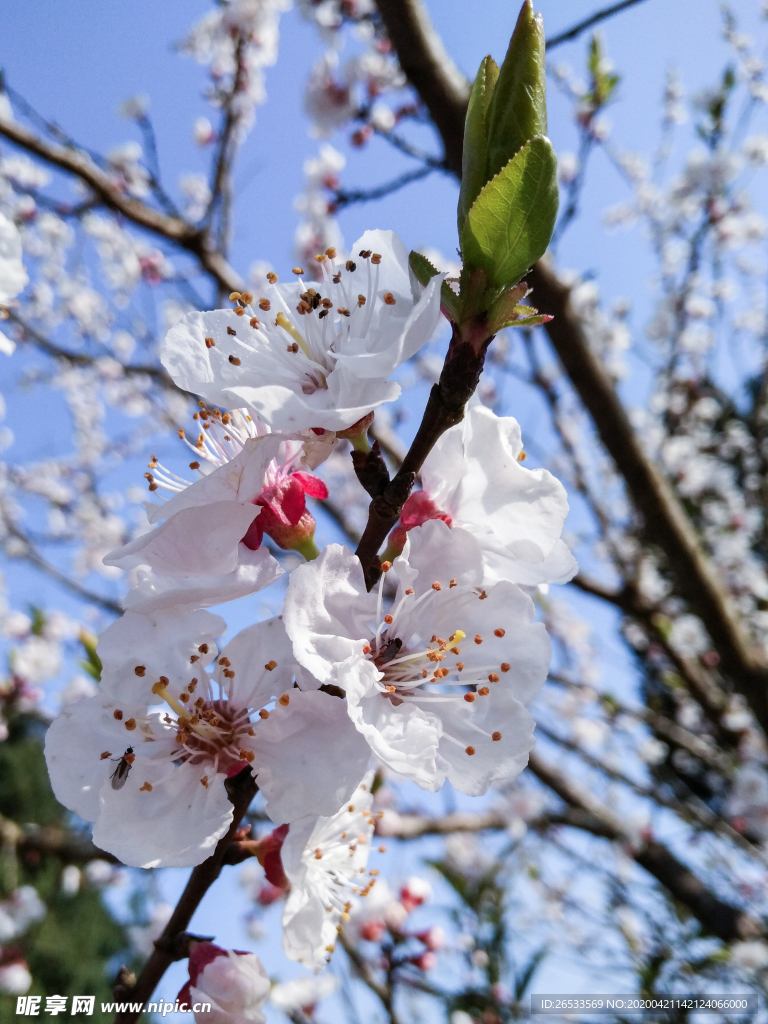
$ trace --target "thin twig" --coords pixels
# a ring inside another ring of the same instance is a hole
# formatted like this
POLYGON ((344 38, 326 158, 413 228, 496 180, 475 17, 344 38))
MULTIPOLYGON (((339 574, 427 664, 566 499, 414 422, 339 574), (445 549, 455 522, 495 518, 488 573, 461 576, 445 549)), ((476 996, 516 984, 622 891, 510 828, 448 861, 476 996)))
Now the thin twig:
POLYGON ((25 549, 21 557, 72 593, 89 603, 96 605, 115 615, 121 615, 123 610, 120 604, 102 595, 97 594, 68 576, 49 562, 37 552, 29 538, 12 522, 5 515, 4 520, 4 526, 7 533, 23 543, 25 549))
POLYGON ((83 834, 54 826, 42 826, 32 823, 21 825, 0 815, 0 838, 3 844, 13 846, 23 855, 26 850, 57 855, 64 863, 87 863, 96 859, 103 860, 113 864, 119 864, 118 859, 111 854, 101 850, 83 834))
POLYGON ((365 190, 335 190, 333 203, 337 213, 349 205, 376 200, 395 192, 413 182, 424 178, 433 172, 434 168, 430 165, 412 171, 406 172, 390 182, 365 190))
POLYGON ((482 371, 487 348, 494 336, 489 335, 486 321, 481 317, 465 323, 461 328, 454 324, 452 337, 438 383, 433 386, 416 435, 396 475, 370 503, 367 523, 356 552, 362 564, 368 586, 372 586, 379 574, 378 552, 388 533, 397 520, 427 456, 443 433, 463 419, 465 405, 474 393, 482 371))
POLYGON ((179 217, 167 215, 124 193, 112 179, 85 153, 48 142, 21 125, 0 119, 0 135, 47 163, 79 178, 97 195, 103 205, 120 214, 137 226, 169 241, 194 255, 202 268, 214 278, 222 289, 229 291, 243 287, 243 281, 229 265, 221 252, 212 247, 206 230, 179 217))
MULTIPOLYGON (((42 351, 55 358, 61 359, 75 366, 93 366, 98 358, 84 353, 71 352, 51 342, 19 316, 12 308, 6 308, 7 317, 21 328, 24 334, 42 351)), ((149 365, 138 365, 122 364, 123 372, 129 376, 149 376, 155 379, 164 387, 174 391, 180 390, 166 371, 161 367, 149 365)))
POLYGON ((388 1016, 389 1024, 399 1024, 399 1020, 393 1008, 393 993, 391 987, 387 984, 382 983, 377 980, 372 970, 351 941, 350 942, 342 932, 339 936, 339 940, 356 972, 365 985, 379 998, 388 1016))
MULTIPOLYGON (((664 740, 684 749, 728 779, 733 777, 734 759, 723 751, 706 737, 696 734, 663 715, 643 706, 629 706, 619 702, 612 694, 598 693, 598 697, 607 705, 613 714, 621 714, 629 716, 647 724, 653 732, 664 740)), ((550 672, 549 679, 556 684, 579 691, 592 688, 556 672, 550 672)))
MULTIPOLYGON (((202 899, 220 874, 227 850, 258 788, 250 770, 246 768, 226 783, 229 795, 233 805, 233 820, 228 832, 218 843, 213 855, 193 869, 186 886, 171 916, 160 937, 155 941, 155 949, 145 964, 127 998, 140 1007, 148 1001, 168 967, 178 958, 178 939, 186 930, 202 899)), ((114 1024, 135 1024, 142 1012, 131 1010, 117 1013, 114 1024)))
POLYGON ((585 814, 583 827, 595 835, 624 844, 631 856, 652 875, 710 931, 726 942, 730 942, 766 933, 763 925, 744 910, 727 903, 711 892, 697 876, 661 843, 653 839, 634 836, 629 833, 621 819, 606 807, 583 785, 572 779, 541 758, 535 750, 529 755, 529 766, 532 772, 567 804, 585 814))
POLYGON ((593 14, 587 18, 561 33, 546 41, 546 49, 551 49, 576 38, 585 31, 597 24, 643 1, 644 0, 620 0, 622 1, 593 14))

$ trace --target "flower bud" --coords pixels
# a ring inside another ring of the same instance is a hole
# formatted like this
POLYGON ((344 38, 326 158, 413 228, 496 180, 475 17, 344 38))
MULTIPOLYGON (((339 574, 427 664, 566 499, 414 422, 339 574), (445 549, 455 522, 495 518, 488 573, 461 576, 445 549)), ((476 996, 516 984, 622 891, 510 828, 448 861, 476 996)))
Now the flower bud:
POLYGON ((430 951, 437 951, 445 947, 446 941, 446 935, 444 930, 441 926, 437 925, 425 931, 416 933, 415 937, 419 939, 430 951))
POLYGON ((420 970, 425 971, 433 970, 437 963, 437 959, 434 953, 430 951, 427 951, 420 955, 410 958, 410 962, 420 970))
POLYGON ((404 883, 400 891, 400 900, 409 913, 432 897, 432 889, 427 881, 417 876, 411 876, 404 883))
POLYGON ((374 942, 378 942, 386 930, 386 926, 384 921, 380 919, 373 919, 364 923, 360 929, 360 937, 367 941, 374 942))
POLYGON ((256 954, 240 951, 223 949, 210 942, 196 942, 192 948, 189 958, 189 980, 176 998, 190 1010, 195 1003, 208 1003, 212 1005, 194 1016, 198 1024, 207 1019, 215 1019, 218 1024, 239 1024, 245 1020, 260 1024, 266 1019, 260 1011, 269 994, 270 983, 263 966, 256 954))

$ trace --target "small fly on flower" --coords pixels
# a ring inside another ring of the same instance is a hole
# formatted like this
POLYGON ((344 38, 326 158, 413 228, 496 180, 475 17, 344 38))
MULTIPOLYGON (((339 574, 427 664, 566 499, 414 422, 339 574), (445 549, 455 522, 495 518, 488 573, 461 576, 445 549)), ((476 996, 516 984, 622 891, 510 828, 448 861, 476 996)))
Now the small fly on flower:
POLYGON ((111 776, 111 785, 114 790, 119 790, 124 786, 130 770, 135 759, 135 755, 132 747, 128 747, 124 754, 120 759, 117 767, 111 776))

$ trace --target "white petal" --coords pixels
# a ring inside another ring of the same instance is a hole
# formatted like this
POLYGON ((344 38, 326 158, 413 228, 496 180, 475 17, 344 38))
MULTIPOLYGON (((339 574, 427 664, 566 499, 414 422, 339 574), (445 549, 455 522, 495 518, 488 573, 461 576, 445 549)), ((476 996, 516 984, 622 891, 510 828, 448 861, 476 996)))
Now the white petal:
POLYGON ((468 410, 464 421, 448 431, 440 438, 425 462, 422 473, 424 488, 435 503, 452 517, 453 525, 473 533, 482 548, 488 571, 487 583, 503 578, 521 584, 564 582, 575 573, 576 563, 562 549, 561 534, 568 511, 567 493, 558 480, 544 469, 529 470, 516 460, 522 450, 519 424, 511 417, 499 417, 481 405, 468 410))
POLYGON ((145 868, 194 866, 208 858, 231 824, 233 811, 224 786, 225 774, 210 775, 208 789, 200 783, 205 770, 189 765, 157 764, 138 756, 123 788, 116 792, 107 781, 100 792, 100 812, 93 831, 94 844, 118 857, 125 865, 145 868), (151 791, 141 791, 146 782, 152 786, 151 791))
POLYGON ((206 607, 237 599, 263 589, 285 572, 265 547, 253 551, 240 544, 238 548, 239 563, 233 572, 222 574, 180 576, 155 573, 150 570, 139 569, 139 582, 128 593, 123 600, 124 606, 131 610, 149 613, 158 610, 189 607, 206 607))
POLYGON ((510 689, 515 698, 526 705, 538 693, 545 681, 551 657, 551 645, 544 623, 533 621, 535 607, 531 598, 516 585, 503 581, 485 590, 486 598, 481 598, 473 591, 458 588, 438 593, 419 607, 424 626, 430 625, 431 631, 444 636, 460 628, 468 635, 461 643, 461 660, 466 666, 465 675, 469 676, 476 666, 488 666, 486 671, 500 676, 501 681, 493 685, 510 689), (501 664, 510 664, 510 669, 506 673, 501 670, 501 664), (496 636, 495 630, 503 631, 503 636, 496 636), (481 643, 474 642, 476 636, 481 638, 481 643))
POLYGON ((336 544, 327 546, 318 558, 294 570, 291 575, 283 612, 284 623, 293 643, 296 659, 322 682, 334 682, 338 663, 362 650, 362 641, 369 637, 369 618, 376 608, 376 596, 367 592, 359 559, 348 549, 336 544))
MULTIPOLYGON (((356 683, 356 672, 352 669, 347 676, 341 676, 342 685, 346 684, 349 715, 356 727, 365 738, 375 754, 395 771, 426 789, 435 790, 440 786, 434 782, 437 774, 436 759, 442 727, 438 716, 407 701, 396 707, 379 690, 371 688, 361 694, 362 687, 356 683)), ((361 667, 372 664, 365 661, 361 667)))
POLYGON ((193 656, 198 667, 205 667, 216 655, 217 649, 214 640, 226 631, 226 624, 221 617, 203 610, 186 611, 158 609, 145 613, 130 610, 110 625, 101 636, 97 645, 97 652, 102 662, 101 690, 115 699, 147 703, 160 700, 152 696, 150 687, 163 675, 183 686, 188 684, 193 656), (209 644, 208 654, 202 654, 199 650, 201 644, 209 644), (137 674, 136 667, 144 668, 144 672, 137 674))
POLYGON ((276 824, 294 821, 309 814, 332 815, 352 794, 366 770, 370 756, 369 746, 350 721, 344 700, 320 691, 303 692, 294 688, 290 693, 290 703, 286 708, 277 704, 267 720, 259 724, 254 750, 256 755, 252 767, 267 802, 267 812, 276 824))
POLYGON ((150 523, 169 518, 183 509, 219 502, 251 503, 263 489, 265 473, 272 459, 276 457, 281 443, 286 439, 280 435, 271 434, 246 440, 242 451, 229 462, 196 481, 162 505, 154 507, 148 516, 150 523))
POLYGON ((200 1014, 199 1019, 210 1024, 263 1024, 265 1017, 260 1011, 270 992, 270 982, 265 970, 258 957, 250 953, 238 953, 231 950, 224 956, 219 956, 206 965, 197 978, 197 985, 189 987, 193 1002, 212 1002, 211 1010, 200 1014))
POLYGON ((322 970, 328 962, 328 947, 334 947, 337 936, 336 926, 324 906, 318 894, 298 888, 292 890, 288 897, 282 918, 283 932, 283 949, 289 958, 302 963, 307 967, 316 971, 322 970))
POLYGON ((15 224, 6 216, 0 213, 0 303, 7 303, 13 298, 24 288, 28 281, 28 275, 22 263, 22 248, 21 237, 15 224))
POLYGON ((368 859, 373 828, 370 812, 372 805, 371 783, 374 775, 371 771, 363 779, 353 794, 349 805, 345 803, 334 815, 326 817, 314 815, 294 822, 290 826, 281 851, 282 866, 292 886, 283 914, 283 947, 288 956, 317 971, 324 968, 337 938, 336 927, 340 920, 339 899, 345 900, 362 885, 362 878, 368 859), (335 898, 336 908, 328 899, 332 892, 335 898))
POLYGON ((578 571, 578 563, 563 540, 559 540, 550 553, 540 562, 532 564, 522 562, 515 558, 494 538, 490 543, 481 542, 485 569, 485 582, 492 583, 502 580, 509 580, 523 586, 536 586, 540 584, 564 584, 571 580, 578 571))
POLYGON ((211 313, 192 312, 185 315, 167 334, 162 345, 160 355, 162 364, 180 388, 189 392, 199 394, 207 401, 225 408, 229 407, 222 389, 227 386, 214 371, 211 355, 217 350, 207 348, 205 342, 206 336, 213 336, 220 346, 226 346, 227 340, 226 327, 236 325, 237 319, 232 311, 218 311, 230 313, 231 317, 216 316, 211 313))
MULTIPOLYGON (((100 695, 66 707, 47 729, 45 741, 45 754, 51 785, 58 801, 87 821, 95 821, 100 810, 99 795, 102 786, 116 770, 118 763, 111 758, 119 759, 134 742, 133 735, 127 731, 124 724, 132 715, 131 710, 123 711, 122 721, 115 720, 113 713, 117 706, 100 695), (101 759, 103 752, 110 752, 110 758, 101 759)), ((144 707, 134 708, 136 716, 144 713, 144 707)))
POLYGON ((468 795, 477 796, 485 794, 491 784, 510 780, 521 772, 528 762, 528 755, 534 744, 534 720, 524 706, 513 697, 511 689, 499 683, 492 686, 489 696, 479 697, 471 704, 466 703, 447 705, 443 713, 443 736, 441 740, 438 761, 438 771, 444 774, 456 789, 468 795), (491 737, 494 732, 500 733, 501 739, 494 742, 491 737), (475 750, 474 756, 466 754, 467 746, 475 750))
POLYGON ((340 365, 327 375, 327 389, 320 389, 306 396, 299 390, 276 384, 257 387, 244 384, 232 386, 225 391, 225 404, 232 406, 246 405, 274 429, 296 431, 311 427, 322 428, 332 431, 346 429, 381 404, 396 400, 401 392, 400 385, 386 380, 376 379, 362 381, 344 366, 340 365))
POLYGON ((440 290, 444 275, 438 275, 430 280, 419 300, 409 312, 404 321, 386 325, 388 329, 375 330, 376 347, 374 351, 351 353, 339 353, 338 365, 346 368, 358 378, 388 377, 401 363, 410 358, 432 337, 440 317, 440 290))
MULTIPOLYGON (((293 647, 280 617, 275 617, 245 628, 230 641, 222 652, 222 658, 227 658, 235 675, 234 695, 239 706, 255 709, 262 708, 274 698, 293 688, 294 681, 298 681, 300 689, 315 689, 321 684, 298 664, 294 656, 293 647), (271 663, 276 663, 274 668, 267 668, 271 663)), ((223 670, 217 666, 216 676, 226 688, 227 683, 221 674, 223 670)))
POLYGON ((394 569, 403 588, 413 587, 417 595, 429 590, 434 582, 439 582, 446 589, 450 587, 451 580, 455 580, 457 585, 479 586, 484 580, 482 553, 478 541, 466 530, 449 528, 442 520, 429 520, 421 526, 408 531, 406 543, 401 556, 394 561, 394 569))
POLYGON ((392 230, 373 229, 367 231, 354 242, 351 248, 352 258, 357 264, 357 270, 354 279, 363 286, 367 279, 365 273, 365 262, 360 260, 357 255, 361 251, 369 250, 382 256, 379 268, 379 283, 380 291, 389 291, 406 295, 410 293, 409 253, 401 238, 392 230))
POLYGON ((239 544, 253 521, 261 510, 260 506, 247 503, 222 501, 183 509, 160 526, 105 557, 104 563, 127 569, 141 565, 148 565, 158 573, 179 576, 191 576, 199 574, 225 574, 235 571, 238 564, 239 544))

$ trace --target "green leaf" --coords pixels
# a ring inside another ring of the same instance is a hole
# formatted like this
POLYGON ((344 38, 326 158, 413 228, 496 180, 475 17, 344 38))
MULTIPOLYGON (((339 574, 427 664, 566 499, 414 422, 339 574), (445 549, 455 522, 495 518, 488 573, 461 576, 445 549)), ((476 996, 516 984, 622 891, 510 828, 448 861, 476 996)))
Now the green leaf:
POLYGON ((520 149, 527 142, 536 136, 547 134, 545 62, 545 43, 542 17, 534 13, 532 0, 525 0, 519 15, 504 62, 501 66, 488 115, 488 178, 497 174, 520 149))
POLYGON ((487 117, 499 72, 498 67, 492 57, 488 56, 482 61, 473 86, 466 115, 462 161, 462 173, 461 186, 458 204, 458 227, 461 234, 466 214, 489 178, 488 165, 487 117))
MULTIPOLYGON (((427 258, 417 251, 411 251, 409 258, 409 262, 411 269, 419 282, 425 287, 431 278, 439 273, 427 258)), ((453 321, 457 321, 458 297, 444 280, 441 286, 441 306, 445 314, 453 321)))
POLYGON ((419 282, 422 286, 426 286, 431 278, 439 273, 432 263, 418 251, 411 251, 409 255, 409 264, 412 271, 419 282))
POLYGON ((484 268, 490 284, 500 290, 518 282, 527 271, 546 251, 554 227, 558 204, 556 169, 557 163, 553 147, 546 137, 540 136, 529 141, 484 188, 468 213, 461 237, 462 254, 466 268, 484 268))
POLYGON ((517 318, 520 300, 525 297, 527 286, 523 284, 519 284, 505 291, 493 302, 488 311, 488 325, 490 333, 495 334, 517 318))
POLYGON ((588 104, 592 107, 593 113, 605 106, 613 100, 615 92, 621 80, 621 75, 610 73, 610 64, 604 53, 602 39, 599 33, 594 33, 589 48, 587 65, 591 80, 591 91, 585 98, 588 104))
POLYGON ((528 316, 522 316, 514 320, 512 320, 499 326, 498 330, 506 328, 531 327, 538 326, 549 322, 554 318, 550 315, 546 314, 536 314, 528 316))

